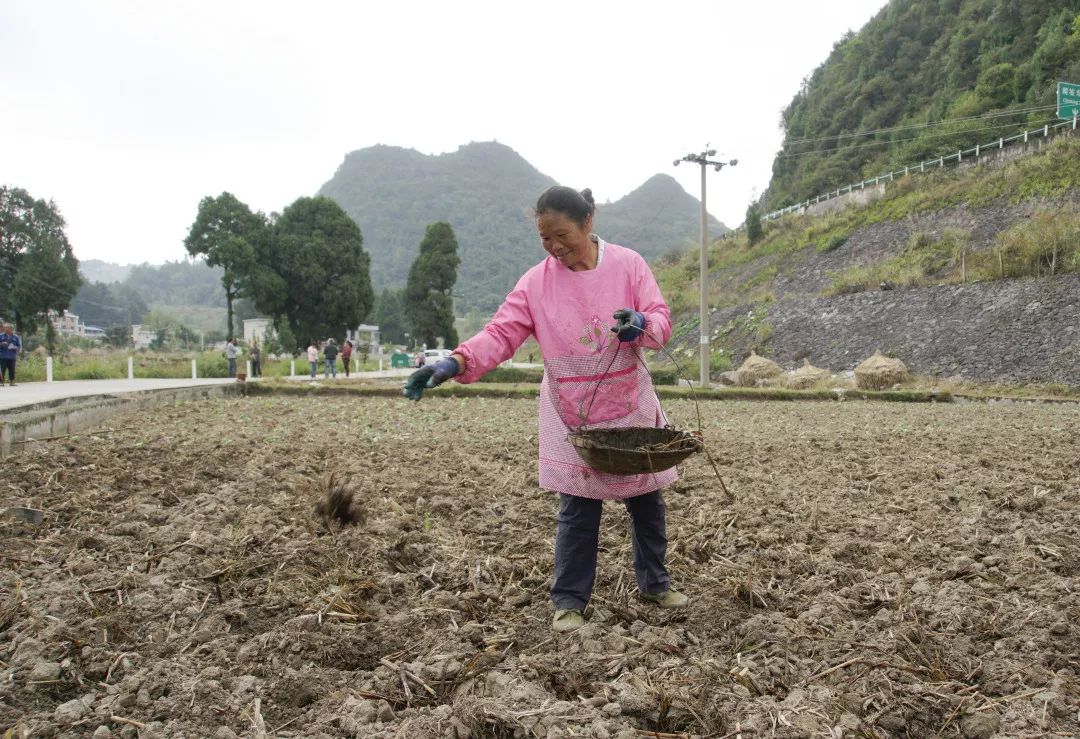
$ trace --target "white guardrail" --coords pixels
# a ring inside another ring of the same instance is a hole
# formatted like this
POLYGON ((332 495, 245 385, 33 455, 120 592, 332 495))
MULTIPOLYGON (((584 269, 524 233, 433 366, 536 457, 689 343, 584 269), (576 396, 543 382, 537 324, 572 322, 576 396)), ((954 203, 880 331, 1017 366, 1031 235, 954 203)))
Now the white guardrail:
MULTIPOLYGON (((794 205, 762 215, 762 221, 774 220, 790 213, 802 213, 812 206, 870 186, 892 181, 899 176, 906 176, 918 172, 925 172, 927 168, 942 168, 949 162, 961 163, 967 157, 974 156, 977 160, 982 154, 995 150, 1003 150, 1008 145, 1019 143, 1027 143, 1032 136, 1048 138, 1062 128, 1068 127, 1072 130, 1077 130, 1077 119, 1074 115, 1073 119, 1024 132, 1008 138, 1001 137, 994 141, 965 150, 960 150, 953 154, 924 161, 856 183, 852 183, 794 205)), ((742 230, 744 225, 735 230, 742 230)))

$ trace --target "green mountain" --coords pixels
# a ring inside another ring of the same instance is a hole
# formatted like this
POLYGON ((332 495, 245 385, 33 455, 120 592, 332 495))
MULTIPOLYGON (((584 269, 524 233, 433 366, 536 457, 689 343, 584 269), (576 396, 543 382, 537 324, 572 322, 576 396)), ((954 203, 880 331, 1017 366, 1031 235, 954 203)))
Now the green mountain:
MULTIPOLYGON (((455 152, 431 156, 409 149, 380 145, 349 153, 335 174, 318 192, 337 201, 362 228, 365 248, 371 255, 372 283, 379 288, 402 286, 428 224, 438 221, 451 222, 458 240, 460 261, 454 305, 458 313, 493 311, 520 275, 543 256, 530 212, 539 194, 556 181, 540 172, 509 147, 493 142, 464 144, 455 152)), ((650 260, 669 249, 688 246, 698 234, 699 204, 670 177, 656 176, 622 200, 599 207, 596 228, 607 239, 630 246, 650 260)), ((727 229, 714 219, 711 226, 718 233, 727 229)))
POLYGON ((1080 0, 893 0, 858 32, 841 38, 826 61, 805 79, 803 87, 783 113, 785 143, 774 161, 772 182, 763 199, 768 210, 797 203, 832 189, 919 161, 944 155, 1056 121, 1056 81, 1080 82, 1080 0))
MULTIPOLYGON (((597 231, 610 242, 631 246, 651 262, 667 250, 683 250, 698 246, 700 242, 700 201, 686 193, 678 182, 668 175, 656 174, 638 188, 616 202, 599 206, 597 214, 597 231)), ((709 232, 714 239, 729 231, 724 225, 709 215, 709 232)))

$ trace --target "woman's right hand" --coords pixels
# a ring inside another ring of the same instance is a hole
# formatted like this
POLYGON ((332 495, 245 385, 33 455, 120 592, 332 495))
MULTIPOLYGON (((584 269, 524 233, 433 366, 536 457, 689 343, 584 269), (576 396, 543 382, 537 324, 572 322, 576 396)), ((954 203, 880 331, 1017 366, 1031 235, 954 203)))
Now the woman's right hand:
POLYGON ((452 357, 446 357, 433 364, 426 365, 412 373, 406 382, 402 393, 406 398, 417 401, 421 399, 424 389, 436 387, 459 373, 460 369, 459 362, 452 357))

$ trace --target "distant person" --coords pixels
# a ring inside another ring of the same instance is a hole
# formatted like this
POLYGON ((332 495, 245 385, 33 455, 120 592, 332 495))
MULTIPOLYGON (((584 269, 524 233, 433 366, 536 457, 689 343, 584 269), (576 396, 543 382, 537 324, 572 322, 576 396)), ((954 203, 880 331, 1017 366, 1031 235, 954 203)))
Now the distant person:
POLYGON ((310 367, 310 375, 313 380, 316 376, 319 356, 319 351, 316 343, 312 340, 307 349, 307 355, 310 367))
POLYGON ((234 337, 229 337, 225 349, 225 353, 228 363, 228 377, 233 378, 236 376, 238 350, 234 337))
POLYGON ((252 377, 261 377, 261 351, 259 346, 258 339, 253 339, 249 352, 249 358, 251 362, 251 367, 252 377))
POLYGON ((324 379, 328 379, 332 375, 336 380, 336 360, 339 350, 333 338, 328 339, 323 351, 325 361, 324 370, 324 379))
POLYGON ((425 364, 425 356, 423 350, 417 353, 415 360, 415 367, 423 367, 425 364))
POLYGON ((5 322, 0 329, 0 386, 4 381, 5 377, 11 386, 15 386, 16 361, 18 354, 21 349, 21 339, 15 332, 14 325, 5 322))
POLYGON ((346 339, 341 349, 341 354, 346 378, 348 378, 350 374, 350 363, 353 351, 353 345, 350 340, 346 339))

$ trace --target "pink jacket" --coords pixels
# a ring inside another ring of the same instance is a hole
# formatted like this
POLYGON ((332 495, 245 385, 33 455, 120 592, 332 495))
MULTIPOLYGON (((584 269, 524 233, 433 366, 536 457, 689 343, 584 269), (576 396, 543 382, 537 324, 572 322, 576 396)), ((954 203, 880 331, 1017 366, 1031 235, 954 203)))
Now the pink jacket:
POLYGON ((664 417, 644 364, 642 347, 658 349, 671 337, 670 313, 648 265, 635 251, 600 241, 603 257, 595 269, 575 273, 550 256, 523 275, 486 327, 455 350, 467 360, 458 382, 472 383, 512 355, 531 334, 537 338, 546 369, 541 387, 539 472, 541 488, 590 498, 619 499, 651 492, 676 481, 676 469, 654 474, 619 476, 598 472, 585 465, 565 436, 583 424, 589 427, 664 426, 664 417), (613 312, 628 307, 645 314, 647 334, 633 342, 618 342, 611 330, 613 312))

